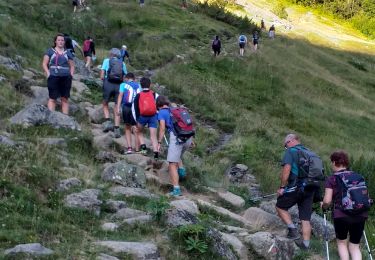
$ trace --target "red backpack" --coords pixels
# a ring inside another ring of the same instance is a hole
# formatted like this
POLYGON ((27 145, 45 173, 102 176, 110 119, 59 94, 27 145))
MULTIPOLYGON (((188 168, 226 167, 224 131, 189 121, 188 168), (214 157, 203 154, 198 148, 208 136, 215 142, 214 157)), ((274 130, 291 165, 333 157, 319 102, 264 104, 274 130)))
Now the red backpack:
POLYGON ((156 103, 154 95, 154 92, 150 90, 150 91, 145 92, 143 91, 139 93, 139 107, 140 115, 143 116, 151 116, 155 115, 157 111, 156 107, 156 103))
POLYGON ((183 143, 187 141, 190 137, 195 136, 195 131, 192 119, 186 108, 182 107, 178 107, 176 108, 171 108, 170 111, 171 116, 173 125, 173 132, 181 143, 183 143))
POLYGON ((90 49, 91 41, 89 40, 85 40, 83 44, 83 50, 84 52, 88 52, 90 49))

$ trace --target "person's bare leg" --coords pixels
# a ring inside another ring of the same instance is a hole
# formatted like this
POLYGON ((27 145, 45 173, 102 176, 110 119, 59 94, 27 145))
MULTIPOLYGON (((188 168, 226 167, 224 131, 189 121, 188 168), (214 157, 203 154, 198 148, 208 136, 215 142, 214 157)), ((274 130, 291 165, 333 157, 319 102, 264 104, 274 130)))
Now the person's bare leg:
POLYGON ((114 122, 115 126, 120 126, 121 117, 119 113, 117 113, 119 114, 115 113, 114 118, 114 122))
POLYGON ((175 187, 175 186, 179 186, 179 177, 177 172, 178 164, 176 163, 170 162, 169 165, 169 170, 168 168, 170 177, 171 184, 175 187))
POLYGON ((157 135, 157 128, 150 128, 152 127, 149 128, 150 132, 150 137, 153 148, 154 153, 155 152, 158 152, 158 148, 157 135))
POLYGON ((354 244, 350 242, 349 243, 349 247, 348 245, 350 255, 352 260, 361 260, 362 258, 361 252, 359 246, 359 244, 354 244))
POLYGON ((62 113, 63 113, 67 115, 69 114, 69 105, 68 98, 64 97, 61 97, 61 105, 62 113))
POLYGON ((289 212, 280 208, 276 207, 276 210, 279 216, 284 223, 288 225, 293 223, 290 215, 289 212))
POLYGON ((109 117, 109 109, 108 102, 104 101, 103 100, 102 106, 103 104, 103 111, 105 119, 109 119, 110 115, 109 117))
POLYGON ((312 230, 310 221, 303 220, 301 221, 302 225, 302 232, 303 240, 308 241, 310 240, 311 236, 311 230, 312 230))
POLYGON ((50 111, 55 111, 56 105, 56 100, 54 99, 49 99, 47 105, 47 106, 50 111))
MULTIPOLYGON (((143 130, 143 126, 141 124, 137 123, 137 131, 139 142, 140 145, 144 144, 143 130)), ((138 152, 139 148, 139 146, 137 149, 138 152)))
POLYGON ((340 260, 349 260, 349 253, 348 249, 347 240, 341 240, 337 239, 336 242, 337 240, 338 253, 340 257, 340 260))
POLYGON ((131 136, 131 125, 127 124, 125 124, 125 137, 127 144, 128 149, 130 147, 132 147, 131 136))

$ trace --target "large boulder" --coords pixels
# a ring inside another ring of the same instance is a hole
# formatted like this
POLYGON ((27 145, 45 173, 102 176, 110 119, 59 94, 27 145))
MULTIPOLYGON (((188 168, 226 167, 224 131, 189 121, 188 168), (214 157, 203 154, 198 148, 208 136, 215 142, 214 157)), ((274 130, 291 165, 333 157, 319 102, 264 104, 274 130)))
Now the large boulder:
POLYGON ((166 221, 167 225, 173 227, 177 227, 185 225, 196 224, 198 223, 198 220, 196 216, 185 210, 173 208, 168 210, 166 216, 167 216, 167 220, 166 221))
POLYGON ((96 260, 120 260, 119 258, 115 257, 102 253, 100 255, 96 257, 96 260))
POLYGON ((21 253, 37 257, 39 256, 43 256, 50 255, 54 253, 53 251, 43 246, 39 243, 31 243, 29 244, 21 244, 9 249, 5 250, 4 253, 5 255, 9 255, 13 256, 21 253))
POLYGON ((183 199, 179 200, 175 200, 171 202, 170 203, 171 207, 175 208, 179 210, 183 210, 188 212, 193 215, 197 215, 199 214, 199 210, 197 205, 194 201, 186 199, 183 199))
POLYGON ((250 207, 244 212, 243 217, 247 220, 252 223, 254 228, 257 230, 266 230, 270 232, 279 234, 280 235, 285 235, 285 229, 286 231, 285 225, 275 214, 271 214, 259 208, 254 207, 250 207))
POLYGON ((81 131, 80 125, 71 117, 62 113, 48 110, 48 108, 42 105, 34 104, 27 107, 20 111, 10 119, 12 125, 22 125, 26 127, 41 125, 48 125, 54 128, 64 128, 81 131))
POLYGON ((112 164, 107 164, 102 174, 102 180, 104 181, 116 183, 121 185, 125 187, 140 188, 145 188, 146 179, 144 171, 142 168, 129 164, 124 161, 122 161, 112 164))
POLYGON ((237 258, 235 254, 231 248, 228 244, 223 238, 223 237, 220 232, 215 229, 209 228, 207 235, 212 241, 213 243, 213 251, 223 258, 229 260, 237 260, 237 258))
POLYGON ((236 236, 229 234, 221 232, 220 233, 222 236, 223 241, 230 245, 233 249, 239 258, 239 259, 243 260, 247 260, 248 258, 247 251, 248 251, 246 247, 236 236))
POLYGON ((245 201, 243 198, 228 191, 224 191, 226 192, 218 192, 217 194, 219 198, 229 204, 234 207, 239 208, 243 207, 245 205, 245 201))
POLYGON ((160 259, 160 255, 159 251, 157 247, 154 243, 150 242, 133 242, 113 241, 97 241, 99 242, 94 242, 94 245, 97 246, 105 247, 111 250, 115 253, 125 253, 131 255, 136 259, 143 260, 158 260, 160 259))
POLYGON ((21 65, 12 59, 7 57, 1 56, 0 54, 0 66, 2 66, 9 70, 12 70, 21 71, 22 69, 21 65))
POLYGON ((111 218, 115 220, 123 220, 131 218, 139 217, 140 216, 147 215, 147 213, 143 211, 130 208, 122 208, 113 215, 112 216, 111 218))
POLYGON ((93 212, 97 215, 101 214, 100 213, 100 207, 102 203, 102 201, 97 199, 99 194, 100 194, 100 190, 92 189, 88 189, 79 193, 75 193, 68 195, 65 199, 65 204, 67 207, 85 209, 93 212))
POLYGON ((93 144, 96 148, 101 149, 108 149, 112 146, 113 142, 112 134, 109 132, 107 133, 102 133, 99 135, 94 135, 93 144))
MULTIPOLYGON (((94 123, 99 124, 103 122, 104 118, 104 114, 102 105, 96 105, 93 107, 86 107, 86 109, 87 111, 91 122, 94 123)), ((110 114, 113 115, 114 107, 114 103, 112 102, 109 103, 110 114)))
POLYGON ((33 96, 30 102, 30 104, 34 104, 47 105, 49 97, 49 93, 47 88, 45 87, 35 86, 31 86, 30 88, 32 92, 33 96))
POLYGON ((293 240, 282 237, 276 236, 268 232, 257 232, 246 237, 245 241, 253 250, 255 252, 261 257, 265 259, 280 260, 287 260, 292 259, 296 253, 298 249, 293 240))

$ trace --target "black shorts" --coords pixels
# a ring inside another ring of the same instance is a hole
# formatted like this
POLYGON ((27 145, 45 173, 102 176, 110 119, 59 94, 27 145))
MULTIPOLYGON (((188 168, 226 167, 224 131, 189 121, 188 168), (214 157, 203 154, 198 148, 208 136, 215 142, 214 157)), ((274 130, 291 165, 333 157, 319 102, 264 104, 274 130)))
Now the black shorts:
POLYGON ((310 221, 312 212, 312 207, 314 195, 316 190, 315 188, 309 189, 305 189, 305 191, 303 192, 296 191, 288 193, 283 194, 283 195, 278 197, 277 200, 276 207, 277 207, 284 210, 288 210, 296 204, 298 205, 299 217, 300 220, 310 221))
POLYGON ((108 102, 110 102, 112 97, 114 97, 114 102, 117 103, 117 101, 119 93, 119 83, 112 83, 110 82, 106 79, 104 79, 103 86, 103 101, 108 102))
POLYGON ((78 6, 78 0, 73 0, 72 3, 73 6, 78 6))
POLYGON ((134 118, 132 113, 132 109, 131 106, 122 105, 122 114, 124 123, 128 125, 135 126, 136 124, 136 122, 134 118))
POLYGON ((366 218, 359 216, 357 217, 352 217, 334 218, 334 226, 336 235, 336 239, 343 240, 347 239, 347 236, 349 232, 349 241, 353 244, 359 244, 362 236, 365 224, 366 218))
POLYGON ((258 44, 258 40, 253 40, 253 45, 257 45, 258 44))
POLYGON ((90 51, 84 51, 84 57, 92 57, 92 52, 90 51))
POLYGON ((239 45, 240 48, 244 48, 245 46, 245 42, 240 42, 239 45))
POLYGON ((213 48, 214 53, 216 54, 220 54, 220 48, 213 48))
POLYGON ((72 77, 70 76, 60 76, 62 77, 56 76, 49 76, 47 80, 47 85, 49 93, 49 98, 55 100, 60 97, 68 98, 70 97, 70 93, 72 82, 72 77))

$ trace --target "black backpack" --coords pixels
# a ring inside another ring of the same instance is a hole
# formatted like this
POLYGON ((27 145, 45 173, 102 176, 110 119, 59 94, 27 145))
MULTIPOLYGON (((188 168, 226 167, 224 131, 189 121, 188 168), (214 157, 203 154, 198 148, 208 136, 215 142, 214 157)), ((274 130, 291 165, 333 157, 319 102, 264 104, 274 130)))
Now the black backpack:
POLYGON ((109 68, 107 74, 107 78, 109 82, 114 83, 122 83, 123 81, 124 74, 123 69, 123 63, 121 59, 115 58, 111 58, 109 61, 109 68))
POLYGON ((65 45, 65 49, 69 50, 73 50, 73 46, 72 39, 71 40, 70 36, 66 35, 65 37, 64 35, 65 45))
POLYGON ((306 148, 298 147, 294 147, 297 149, 298 161, 298 175, 299 183, 306 187, 320 187, 322 182, 325 180, 323 162, 320 157, 310 150, 306 148))

